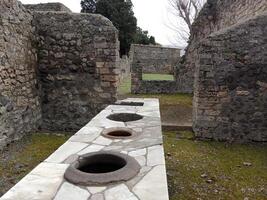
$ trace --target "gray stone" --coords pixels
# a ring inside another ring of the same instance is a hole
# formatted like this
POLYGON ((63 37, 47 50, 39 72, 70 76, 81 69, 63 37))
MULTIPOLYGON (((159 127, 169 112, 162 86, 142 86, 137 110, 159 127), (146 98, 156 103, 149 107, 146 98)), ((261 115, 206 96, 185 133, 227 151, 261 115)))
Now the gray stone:
POLYGON ((127 200, 125 199, 130 200, 138 200, 136 196, 132 193, 129 190, 126 185, 122 184, 117 186, 116 186, 109 189, 105 191, 105 200, 127 200))
POLYGON ((90 197, 90 193, 86 190, 79 187, 71 184, 67 182, 64 182, 54 199, 55 200, 75 200, 86 200, 90 197))

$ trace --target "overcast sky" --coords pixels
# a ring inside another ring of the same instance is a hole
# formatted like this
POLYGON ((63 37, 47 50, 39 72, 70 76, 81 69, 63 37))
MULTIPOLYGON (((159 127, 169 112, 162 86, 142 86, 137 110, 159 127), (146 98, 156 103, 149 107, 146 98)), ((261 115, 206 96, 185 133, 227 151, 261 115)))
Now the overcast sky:
MULTIPOLYGON (((185 44, 177 44, 177 40, 175 40, 175 34, 168 26, 170 20, 173 20, 173 18, 169 11, 168 0, 132 0, 134 7, 134 11, 138 21, 138 25, 144 30, 148 30, 150 35, 155 36, 157 42, 163 45, 174 46, 174 42, 176 46, 182 46, 185 44)), ((39 3, 56 2, 60 2, 64 4, 68 7, 74 12, 80 12, 81 8, 80 5, 80 0, 19 0, 24 4, 34 4, 39 3)))

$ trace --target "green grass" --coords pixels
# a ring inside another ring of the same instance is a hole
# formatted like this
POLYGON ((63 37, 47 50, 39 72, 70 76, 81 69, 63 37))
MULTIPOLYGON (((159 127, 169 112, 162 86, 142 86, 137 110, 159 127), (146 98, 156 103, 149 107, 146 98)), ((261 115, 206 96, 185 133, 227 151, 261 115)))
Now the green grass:
POLYGON ((175 132, 166 132, 164 135, 164 144, 166 156, 170 200, 187 200, 200 199, 211 200, 215 199, 236 200, 242 200, 246 197, 255 200, 263 200, 267 199, 267 146, 251 144, 242 145, 238 144, 229 144, 214 142, 193 141, 191 132, 182 132, 178 138, 175 132), (252 164, 252 166, 245 166, 243 162, 248 162, 252 164), (208 183, 207 180, 212 180, 212 183, 208 183), (205 173, 207 177, 201 177, 205 173))
POLYGON ((193 96, 190 94, 170 94, 172 95, 166 94, 131 94, 131 80, 132 79, 128 78, 123 81, 123 83, 119 85, 118 91, 119 95, 123 98, 131 97, 136 98, 157 98, 160 100, 161 106, 176 105, 182 105, 192 107, 192 100, 193 96))
POLYGON ((46 134, 32 134, 34 135, 27 136, 13 144, 9 145, 8 152, 3 152, 2 157, 0 160, 0 185, 3 184, 0 188, 0 195, 8 189, 22 178, 41 162, 44 160, 60 146, 71 136, 66 135, 46 134), (3 156, 7 153, 10 156, 3 156))
POLYGON ((173 75, 165 74, 144 74, 146 73, 142 74, 142 79, 145 80, 151 80, 149 81, 154 80, 163 80, 174 81, 174 77, 173 75))

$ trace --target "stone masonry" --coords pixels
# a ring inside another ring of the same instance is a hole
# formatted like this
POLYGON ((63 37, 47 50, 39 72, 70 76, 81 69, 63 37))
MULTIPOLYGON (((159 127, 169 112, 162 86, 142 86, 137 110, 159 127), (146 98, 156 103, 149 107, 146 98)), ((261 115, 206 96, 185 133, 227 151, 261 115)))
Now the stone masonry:
POLYGON ((204 39, 212 33, 228 27, 237 23, 247 20, 247 19, 265 11, 267 9, 267 5, 266 0, 208 0, 201 12, 196 20, 193 25, 188 47, 187 47, 185 56, 184 57, 177 67, 176 76, 178 89, 182 92, 186 92, 193 93, 193 88, 195 68, 195 64, 197 49, 197 45, 204 39))
POLYGON ((174 74, 174 68, 178 62, 180 57, 180 49, 175 48, 161 47, 162 46, 149 45, 133 44, 131 47, 131 57, 137 60, 135 60, 139 65, 137 66, 142 67, 143 74, 144 73, 166 74, 174 74))
MULTIPOLYGON (((236 141, 240 142, 255 141, 260 142, 267 141, 267 73, 266 69, 267 61, 266 49, 267 5, 265 1, 258 1, 258 5, 255 1, 247 1, 237 7, 237 1, 226 2, 218 1, 213 1, 215 7, 210 7, 208 12, 208 3, 199 18, 205 22, 205 16, 212 21, 220 19, 221 16, 225 16, 224 20, 216 21, 220 23, 212 28, 214 33, 210 34, 210 25, 207 32, 201 32, 205 29, 202 24, 202 29, 197 33, 208 36, 200 42, 194 44, 194 50, 191 54, 191 59, 194 59, 195 76, 194 95, 194 130, 197 137, 204 139, 213 139, 221 141, 236 141), (223 14, 225 10, 228 10, 228 14, 235 17, 230 18, 227 14, 223 14), (212 15, 213 9, 217 12, 212 15), (231 8, 227 9, 231 4, 231 8)), ((196 26, 201 23, 197 19, 196 26)), ((196 34, 192 37, 201 37, 196 34)), ((192 48, 192 43, 189 48, 192 48)))
POLYGON ((34 12, 34 23, 39 40, 38 53, 38 64, 40 76, 40 81, 42 85, 42 105, 43 121, 42 128, 50 130, 77 130, 86 123, 106 106, 111 103, 116 101, 116 94, 119 70, 116 69, 116 64, 119 60, 118 45, 119 47, 118 36, 118 32, 109 20, 100 15, 76 14, 64 12, 34 12))
POLYGON ((0 9, 0 149, 5 145, 20 138, 27 133, 36 130, 39 126, 41 117, 40 100, 39 96, 40 88, 37 82, 37 70, 35 38, 32 25, 32 16, 21 4, 15 0, 1 0, 0 9))
POLYGON ((26 10, 21 3, 15 0, 1 0, 0 9, 0 94, 0 148, 30 132, 34 132, 39 127, 46 130, 61 131, 68 131, 77 130, 107 105, 116 101, 119 69, 116 69, 119 58, 119 49, 118 32, 109 20, 99 15, 85 14, 74 14, 65 9, 61 4, 53 4, 37 6, 39 11, 42 7, 46 10, 59 10, 61 11, 31 12, 26 10))
POLYGON ((131 80, 132 84, 131 89, 132 93, 138 94, 139 93, 178 93, 176 82, 175 81, 159 80, 154 81, 142 80, 142 73, 159 74, 174 74, 174 68, 178 62, 180 57, 180 49, 149 45, 139 45, 136 44, 132 45, 130 54, 131 56, 131 80))

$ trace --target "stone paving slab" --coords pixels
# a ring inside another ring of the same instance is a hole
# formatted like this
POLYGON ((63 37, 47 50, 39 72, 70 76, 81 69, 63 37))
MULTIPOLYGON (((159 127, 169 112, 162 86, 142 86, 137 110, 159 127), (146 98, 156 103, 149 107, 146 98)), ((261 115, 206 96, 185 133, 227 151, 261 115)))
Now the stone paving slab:
POLYGON ((89 122, 86 126, 82 128, 64 144, 60 147, 42 163, 38 166, 15 186, 0 199, 42 200, 44 199, 65 200, 71 199, 80 200, 168 200, 167 180, 166 175, 164 155, 159 107, 159 103, 157 99, 133 99, 131 98, 124 101, 144 102, 144 106, 133 106, 111 105, 101 112, 89 122), (139 174, 131 179, 123 183, 99 186, 86 187, 72 184, 66 181, 63 177, 64 172, 69 164, 75 161, 81 155, 102 150, 107 151, 115 151, 127 154, 137 160, 141 167, 139 174), (121 127, 126 127, 134 130, 138 133, 137 136, 129 139, 111 139, 103 137, 100 133, 104 130, 112 127, 118 128, 121 127), (120 113, 136 113, 145 116, 140 120, 126 123, 113 121, 106 118, 109 114, 120 113), (39 191, 46 191, 45 193, 39 191))

